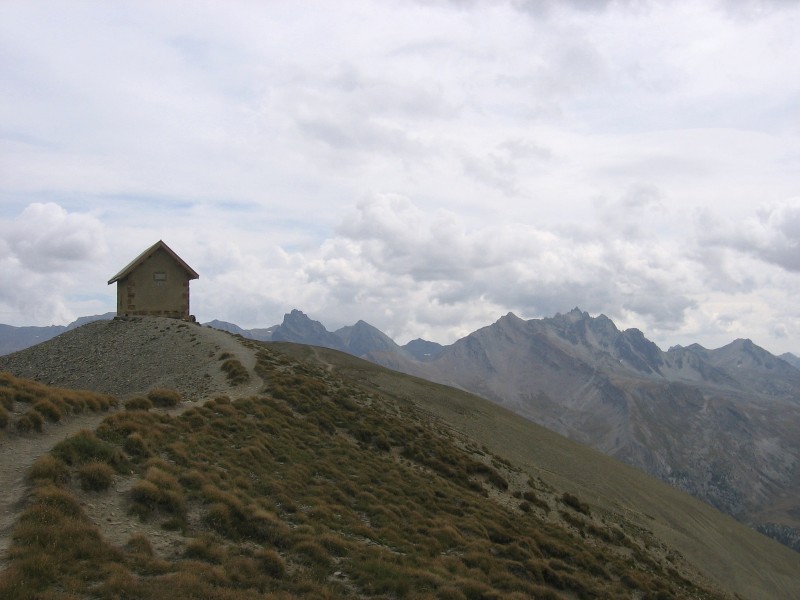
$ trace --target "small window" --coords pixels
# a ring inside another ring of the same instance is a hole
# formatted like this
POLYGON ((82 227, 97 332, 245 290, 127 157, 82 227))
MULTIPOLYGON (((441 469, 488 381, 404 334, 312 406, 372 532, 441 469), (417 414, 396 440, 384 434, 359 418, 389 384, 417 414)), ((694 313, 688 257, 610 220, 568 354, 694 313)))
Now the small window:
POLYGON ((166 281, 167 277, 165 272, 154 272, 154 280, 158 282, 161 282, 166 281))

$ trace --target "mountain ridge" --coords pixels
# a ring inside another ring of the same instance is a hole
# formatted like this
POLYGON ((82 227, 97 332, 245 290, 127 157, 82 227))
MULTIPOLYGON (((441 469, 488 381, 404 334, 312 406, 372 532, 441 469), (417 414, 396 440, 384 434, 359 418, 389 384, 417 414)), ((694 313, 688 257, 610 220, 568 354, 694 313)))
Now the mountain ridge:
MULTIPOLYGON (((348 350, 346 340, 307 336, 293 340, 346 351, 390 368, 476 393, 551 429, 640 468, 800 550, 800 519, 794 517, 800 507, 775 508, 783 494, 800 496, 800 446, 800 416, 797 406, 800 395, 800 372, 788 362, 765 351, 750 340, 740 339, 712 351, 696 344, 662 350, 635 327, 621 331, 605 314, 593 317, 577 307, 548 319, 523 319, 511 312, 448 346, 419 346, 433 349, 433 353, 398 352, 385 344, 348 350)), ((294 319, 309 319, 298 310, 294 319)))
MULTIPOLYGON (((195 353, 182 370, 203 383, 203 373, 221 373, 221 359, 227 352, 258 357, 249 375, 264 383, 255 394, 230 387, 231 400, 212 388, 201 394, 185 389, 189 400, 180 419, 161 412, 119 411, 97 430, 102 439, 129 453, 144 445, 145 455, 133 455, 109 493, 122 489, 120 511, 137 499, 132 492, 165 485, 189 502, 187 514, 200 513, 182 529, 162 528, 176 518, 172 512, 149 509, 149 518, 136 529, 152 538, 152 560, 135 553, 113 572, 134 571, 133 576, 112 580, 121 589, 149 590, 159 582, 189 585, 189 568, 206 574, 218 585, 250 586, 258 568, 251 568, 252 542, 242 544, 235 511, 255 511, 254 501, 268 503, 256 515, 259 527, 279 532, 277 551, 294 573, 313 571, 315 584, 340 590, 344 596, 401 595, 402 588, 379 588, 398 563, 413 564, 417 540, 442 539, 402 581, 449 590, 450 580, 462 592, 469 580, 448 575, 442 564, 490 583, 468 589, 513 598, 505 572, 549 585, 551 598, 593 597, 635 596, 717 598, 716 589, 751 600, 799 595, 800 556, 739 524, 705 504, 607 456, 573 442, 477 396, 389 370, 339 351, 284 342, 263 344, 192 325, 144 318, 91 324, 0 361, 0 369, 29 370, 78 385, 85 381, 102 390, 107 386, 142 393, 152 384, 149 372, 138 374, 145 357, 156 370, 166 355, 181 358, 195 353), (452 502, 453 484, 439 473, 457 474, 463 451, 484 461, 476 481, 463 480, 464 499, 452 502), (430 523, 416 514, 429 504, 454 524, 430 523), (539 534, 530 550, 519 536, 532 522, 539 534), (623 539, 621 567, 603 553, 623 539), (271 465, 253 481, 251 459, 271 465), (379 570, 368 570, 371 551, 383 556, 379 570), (474 505, 492 518, 474 525, 474 505), (535 553, 542 553, 546 572, 536 575, 535 553), (233 471, 217 461, 224 458, 244 462, 233 471), (354 525, 345 527, 345 537, 335 534, 342 518, 354 525), (685 577, 708 590, 686 588, 685 577), (210 539, 201 529, 209 524, 216 528, 210 539), (540 534, 559 531, 557 543, 540 534), (376 496, 393 500, 389 506, 375 503, 376 496), (56 356, 63 364, 57 372, 50 369, 56 356), (253 494, 262 488, 270 492, 263 499, 253 494), (461 549, 467 542, 482 553, 461 549), (214 485, 197 485, 201 476, 214 485), (427 571, 436 565, 436 581, 427 571)), ((96 492, 83 492, 72 482, 90 521, 120 535, 115 543, 129 557, 127 519, 100 509, 110 501, 96 492)), ((300 590, 293 575, 277 583, 292 591, 300 590)), ((95 542, 113 554, 105 536, 95 542)), ((68 557, 61 556, 58 568, 69 568, 68 557)), ((95 594, 99 571, 92 569, 95 594)), ((532 595, 545 594, 541 584, 532 595)))
POLYGON ((524 320, 511 312, 446 347, 419 339, 401 347, 364 320, 332 332, 297 309, 286 314, 282 324, 261 330, 246 330, 218 321, 211 324, 246 338, 261 339, 298 342, 347 352, 387 367, 478 394, 533 421, 652 474, 800 550, 800 507, 781 497, 800 498, 800 402, 800 372, 788 361, 773 355, 744 338, 712 351, 696 344, 661 349, 636 328, 620 331, 606 315, 591 316, 577 307, 551 318, 524 320))

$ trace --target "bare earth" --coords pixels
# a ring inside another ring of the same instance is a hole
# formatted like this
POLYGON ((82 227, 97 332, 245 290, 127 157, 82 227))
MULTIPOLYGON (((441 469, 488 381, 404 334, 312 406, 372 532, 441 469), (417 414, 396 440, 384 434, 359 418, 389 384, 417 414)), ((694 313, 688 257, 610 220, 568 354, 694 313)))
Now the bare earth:
MULTIPOLYGON (((93 323, 66 333, 40 345, 0 358, 0 370, 56 386, 91 390, 115 395, 122 400, 157 387, 178 389, 186 401, 168 412, 180 413, 194 404, 221 395, 237 398, 255 395, 263 388, 263 382, 255 373, 256 353, 229 333, 169 319, 155 318, 137 318, 93 323), (250 372, 251 380, 246 384, 231 388, 220 366, 222 353, 228 353, 239 360, 250 372), (79 350, 88 340, 93 350, 92 369, 85 369, 85 351, 79 350)), ((4 569, 14 524, 25 505, 30 487, 26 479, 27 472, 36 459, 64 439, 83 429, 95 429, 108 413, 88 413, 70 417, 57 424, 46 424, 43 433, 20 434, 0 431, 0 570, 4 569)), ((136 478, 117 477, 111 491, 102 493, 83 492, 76 485, 74 490, 88 515, 112 544, 123 544, 137 530, 149 536, 157 553, 165 556, 178 549, 180 533, 173 533, 132 520, 126 514, 125 497, 136 478)))

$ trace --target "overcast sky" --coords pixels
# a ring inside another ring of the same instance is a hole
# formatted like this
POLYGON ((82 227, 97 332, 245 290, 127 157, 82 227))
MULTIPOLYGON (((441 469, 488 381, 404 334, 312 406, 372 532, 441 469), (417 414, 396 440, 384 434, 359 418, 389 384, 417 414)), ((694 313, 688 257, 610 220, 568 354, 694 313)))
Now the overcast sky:
POLYGON ((274 325, 296 307, 332 330, 362 318, 402 343, 419 336, 447 344, 511 311, 523 318, 548 317, 574 308, 609 316, 620 328, 637 327, 661 347, 698 342, 712 349, 744 336, 775 353, 800 350, 800 5, 789 1, 476 1, 70 2, 3 0, 0 14, 0 322, 15 325, 65 324, 77 317, 115 310, 115 288, 105 282, 143 250, 161 238, 201 275, 192 285, 192 312, 201 322, 219 318, 247 327, 274 325))

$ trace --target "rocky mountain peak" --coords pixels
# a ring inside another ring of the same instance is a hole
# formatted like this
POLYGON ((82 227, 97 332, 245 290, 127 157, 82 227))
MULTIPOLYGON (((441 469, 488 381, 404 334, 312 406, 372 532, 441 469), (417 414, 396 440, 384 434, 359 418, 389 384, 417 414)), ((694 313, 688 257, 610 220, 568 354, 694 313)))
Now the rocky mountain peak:
POLYGON ((583 311, 577 306, 567 313, 557 313, 552 319, 553 321, 560 322, 569 323, 573 323, 584 320, 591 317, 588 313, 583 311))
POLYGON ((343 327, 332 334, 337 336, 341 341, 346 351, 356 356, 362 357, 374 352, 401 352, 400 347, 390 338, 385 334, 373 326, 363 320, 359 320, 355 325, 343 327))
POLYGON ((300 310, 294 309, 289 313, 285 314, 282 324, 276 328, 272 335, 272 341, 289 341, 338 349, 344 349, 342 342, 337 336, 331 333, 318 321, 313 320, 300 310))
POLYGON ((554 318, 542 320, 549 326, 553 327, 558 336, 569 341, 574 345, 582 345, 588 348, 593 348, 606 351, 613 345, 620 333, 614 324, 609 318, 602 314, 597 317, 593 317, 587 312, 583 312, 577 307, 565 314, 558 313, 554 318))
POLYGON ((435 342, 428 341, 421 338, 417 338, 404 345, 403 348, 416 359, 423 362, 436 359, 444 351, 444 346, 435 342))

